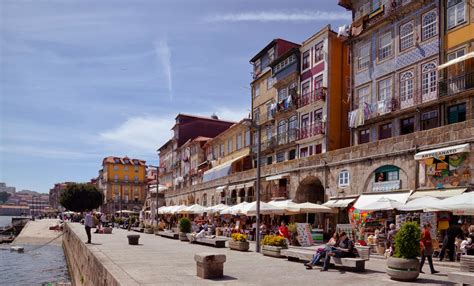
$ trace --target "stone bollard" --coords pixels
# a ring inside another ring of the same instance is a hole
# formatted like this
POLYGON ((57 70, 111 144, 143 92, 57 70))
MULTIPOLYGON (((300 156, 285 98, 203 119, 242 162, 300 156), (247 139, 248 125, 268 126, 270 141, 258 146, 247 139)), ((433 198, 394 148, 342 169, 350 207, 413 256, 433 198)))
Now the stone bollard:
POLYGON ((139 240, 140 236, 141 235, 127 235, 128 241, 130 246, 131 245, 138 245, 139 240))
POLYGON ((223 277, 223 273, 224 263, 226 261, 226 257, 224 254, 202 253, 198 253, 193 257, 197 264, 197 276, 206 279, 210 279, 219 278, 223 277))

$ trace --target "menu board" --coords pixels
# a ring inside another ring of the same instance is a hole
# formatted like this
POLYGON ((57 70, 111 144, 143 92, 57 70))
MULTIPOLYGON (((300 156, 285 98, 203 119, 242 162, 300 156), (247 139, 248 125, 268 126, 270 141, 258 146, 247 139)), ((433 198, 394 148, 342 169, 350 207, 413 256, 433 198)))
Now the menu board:
POLYGON ((313 241, 311 232, 310 225, 306 223, 296 223, 297 231, 298 234, 297 239, 299 243, 302 247, 310 246, 313 245, 313 241))

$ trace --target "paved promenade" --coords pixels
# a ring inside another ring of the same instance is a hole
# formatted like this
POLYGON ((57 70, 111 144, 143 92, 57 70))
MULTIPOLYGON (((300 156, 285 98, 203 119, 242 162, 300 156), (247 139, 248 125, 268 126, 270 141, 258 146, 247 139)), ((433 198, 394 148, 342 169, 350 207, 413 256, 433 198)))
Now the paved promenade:
MULTIPOLYGON (((379 285, 396 285, 401 283, 390 280, 384 271, 385 261, 375 259, 366 263, 366 273, 349 272, 331 268, 328 272, 320 272, 317 267, 310 271, 304 268, 303 263, 268 257, 254 252, 245 253, 223 249, 218 249, 160 237, 150 234, 140 233, 140 246, 128 246, 126 235, 136 233, 118 229, 114 229, 112 235, 100 234, 92 234, 92 244, 87 246, 115 277, 119 278, 123 285, 221 285, 225 284, 240 285, 379 285), (225 254, 227 258, 224 268, 225 278, 218 280, 204 280, 196 277, 196 265, 194 259, 194 254, 199 252, 212 252, 225 254)), ((421 274, 416 284, 402 283, 404 285, 451 285, 447 281, 447 273, 455 269, 450 268, 437 267, 437 270, 441 271, 440 275, 421 274)), ((83 226, 72 222, 71 228, 82 240, 86 242, 86 234, 83 226)), ((425 270, 429 272, 427 264, 425 270)))

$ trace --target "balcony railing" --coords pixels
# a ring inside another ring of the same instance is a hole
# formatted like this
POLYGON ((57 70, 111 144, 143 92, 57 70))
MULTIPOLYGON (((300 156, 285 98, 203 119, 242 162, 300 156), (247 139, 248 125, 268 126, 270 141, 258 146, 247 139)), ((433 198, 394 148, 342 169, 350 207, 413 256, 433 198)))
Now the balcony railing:
MULTIPOLYGON (((262 139, 261 147, 261 151, 264 151, 268 149, 273 149, 276 145, 276 137, 271 137, 273 138, 266 139, 262 139)), ((257 146, 255 143, 252 147, 252 152, 255 153, 257 152, 257 146)))
POLYGON ((439 82, 440 97, 443 96, 448 96, 462 92, 474 88, 474 72, 470 72, 447 79, 439 82))
POLYGON ((275 112, 278 113, 283 113, 289 111, 293 109, 297 106, 297 94, 296 90, 293 89, 287 97, 281 100, 276 104, 275 108, 276 108, 275 112))
POLYGON ((327 95, 327 90, 326 86, 321 88, 313 91, 302 95, 298 98, 298 108, 320 101, 325 99, 327 95))
POLYGON ((294 142, 296 140, 297 136, 297 130, 295 129, 278 134, 277 136, 276 143, 278 145, 283 145, 294 142))
POLYGON ((315 136, 320 134, 324 134, 324 124, 319 122, 315 123, 313 123, 307 126, 300 128, 297 133, 297 140, 301 140, 315 136))
POLYGON ((392 180, 394 181, 375 182, 373 184, 372 191, 375 192, 379 192, 395 190, 399 190, 401 187, 401 180, 392 180))

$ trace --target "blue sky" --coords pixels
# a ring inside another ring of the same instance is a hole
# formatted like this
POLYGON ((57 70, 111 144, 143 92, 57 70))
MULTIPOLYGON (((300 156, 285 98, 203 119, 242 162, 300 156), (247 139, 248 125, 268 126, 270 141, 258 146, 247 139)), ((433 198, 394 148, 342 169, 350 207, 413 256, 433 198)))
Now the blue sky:
POLYGON ((280 37, 295 42, 301 42, 329 23, 334 29, 350 22, 350 14, 334 0, 312 1, 278 1, 272 0, 248 1, 214 0, 127 1, 5 0, 0 2, 0 180, 18 188, 46 192, 58 181, 87 181, 98 174, 102 159, 108 155, 123 156, 144 159, 150 164, 157 164, 156 148, 169 139, 174 117, 178 112, 205 115, 215 113, 222 119, 238 120, 249 114, 251 67, 248 60, 274 38, 280 37))

